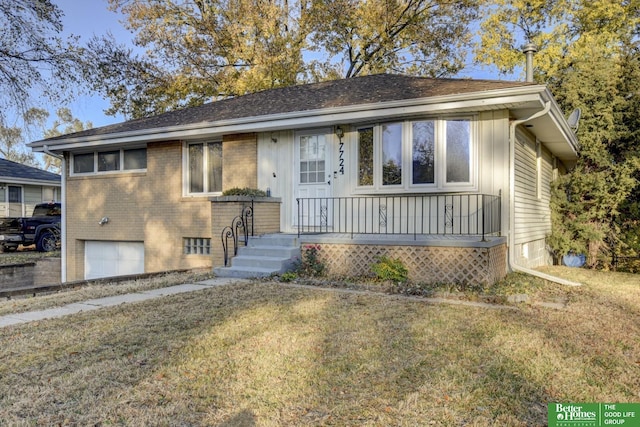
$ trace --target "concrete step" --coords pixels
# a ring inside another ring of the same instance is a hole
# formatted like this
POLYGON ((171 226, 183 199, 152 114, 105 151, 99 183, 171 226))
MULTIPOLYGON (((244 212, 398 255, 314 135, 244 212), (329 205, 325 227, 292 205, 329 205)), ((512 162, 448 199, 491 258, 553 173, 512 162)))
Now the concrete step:
POLYGON ((247 267, 264 268, 271 269, 275 271, 279 271, 284 263, 290 259, 288 258, 276 257, 260 255, 240 255, 240 254, 231 259, 231 265, 234 267, 247 267))
POLYGON ((217 277, 232 278, 247 278, 245 279, 260 277, 267 277, 276 273, 271 270, 267 268, 241 267, 214 267, 214 272, 217 277))
POLYGON ((297 235, 283 234, 271 234, 267 235, 250 237, 248 246, 252 247, 269 246, 294 247, 299 247, 299 241, 297 235))
POLYGON ((263 246, 240 246, 238 249, 238 256, 265 256, 283 258, 287 259, 300 256, 300 247, 289 247, 279 246, 265 245, 263 246))
POLYGON ((263 277, 284 272, 290 270, 294 266, 295 262, 300 256, 300 249, 297 236, 293 235, 287 235, 278 234, 274 235, 267 235, 256 237, 250 237, 247 247, 242 242, 238 248, 238 254, 234 257, 230 259, 230 266, 224 267, 218 267, 214 269, 214 273, 219 277, 246 278, 259 277, 263 277))

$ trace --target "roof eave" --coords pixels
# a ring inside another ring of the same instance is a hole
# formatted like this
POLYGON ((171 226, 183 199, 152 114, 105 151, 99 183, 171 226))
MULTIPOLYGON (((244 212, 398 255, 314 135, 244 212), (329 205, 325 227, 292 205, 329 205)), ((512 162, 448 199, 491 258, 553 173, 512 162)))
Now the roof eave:
POLYGON ((234 133, 271 131, 299 127, 320 126, 324 125, 398 117, 414 114, 427 114, 508 108, 538 101, 547 88, 541 85, 531 85, 504 89, 387 102, 293 112, 220 121, 204 122, 187 125, 180 125, 101 135, 53 140, 41 140, 27 144, 36 152, 43 152, 47 150, 58 152, 108 145, 150 142, 166 140, 180 140, 234 133))
POLYGON ((60 187, 61 185, 61 180, 51 180, 37 179, 19 178, 7 176, 0 176, 0 183, 12 184, 33 185, 55 186, 60 187))
POLYGON ((558 129, 569 144, 571 150, 576 158, 577 158, 579 146, 579 142, 574 130, 570 126, 559 106, 548 88, 545 88, 544 96, 546 101, 552 102, 552 107, 550 111, 550 115, 558 129))

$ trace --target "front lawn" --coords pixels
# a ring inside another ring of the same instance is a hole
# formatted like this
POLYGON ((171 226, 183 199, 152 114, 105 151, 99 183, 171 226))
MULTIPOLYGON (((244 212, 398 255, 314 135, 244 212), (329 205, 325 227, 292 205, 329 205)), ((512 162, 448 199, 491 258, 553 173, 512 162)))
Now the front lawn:
POLYGON ((334 425, 420 425, 529 426, 546 425, 548 402, 640 402, 640 276, 553 268, 553 272, 586 284, 572 289, 567 308, 560 310, 526 304, 499 309, 427 303, 416 297, 292 287, 266 282, 227 286, 34 323, 0 329, 0 419, 8 425, 224 425, 231 426, 334 425))

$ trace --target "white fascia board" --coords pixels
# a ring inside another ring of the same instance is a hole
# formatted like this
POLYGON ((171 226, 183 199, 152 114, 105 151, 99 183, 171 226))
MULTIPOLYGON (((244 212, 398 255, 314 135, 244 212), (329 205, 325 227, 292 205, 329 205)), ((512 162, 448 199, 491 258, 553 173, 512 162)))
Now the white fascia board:
POLYGON ((387 118, 394 118, 422 114, 442 114, 460 111, 469 112, 477 110, 503 108, 510 109, 515 105, 534 104, 542 105, 542 95, 546 90, 545 86, 536 85, 489 91, 468 93, 370 104, 362 104, 350 106, 251 117, 222 121, 191 124, 102 135, 95 135, 84 138, 71 138, 54 141, 38 141, 28 144, 35 152, 43 151, 45 145, 53 152, 71 151, 78 148, 85 149, 93 147, 172 140, 185 140, 206 137, 213 137, 236 133, 259 132, 358 122, 387 118))
POLYGON ((577 154, 579 146, 579 141, 574 131, 568 123, 563 113, 548 88, 545 88, 544 97, 545 101, 551 102, 552 104, 549 114, 552 119, 569 144, 571 149, 577 158, 577 154))
POLYGON ((61 182, 49 181, 43 180, 39 180, 20 178, 10 177, 0 177, 0 183, 11 185, 12 184, 23 185, 46 186, 61 187, 61 182))

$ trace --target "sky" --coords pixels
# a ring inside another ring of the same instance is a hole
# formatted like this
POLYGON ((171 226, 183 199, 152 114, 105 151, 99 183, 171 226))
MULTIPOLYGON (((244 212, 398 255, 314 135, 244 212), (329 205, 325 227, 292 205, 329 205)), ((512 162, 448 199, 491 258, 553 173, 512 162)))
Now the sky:
MULTIPOLYGON (((106 35, 110 31, 117 41, 130 44, 134 36, 118 21, 123 19, 122 15, 116 14, 108 9, 108 4, 106 0, 53 0, 64 13, 63 20, 64 35, 72 35, 80 36, 80 43, 85 44, 94 36, 106 35)), ((124 121, 124 116, 107 116, 103 111, 109 107, 109 101, 97 96, 83 96, 69 106, 74 116, 83 122, 91 121, 94 127, 98 127, 124 121)), ((55 110, 56 106, 51 108, 55 110)))
MULTIPOLYGON (((133 38, 132 34, 120 23, 125 17, 109 10, 107 0, 54 0, 64 13, 63 19, 64 35, 72 35, 80 36, 80 42, 85 45, 91 37, 104 35, 109 32, 121 43, 130 44, 133 38)), ((91 121, 94 128, 126 120, 123 116, 107 116, 104 111, 109 105, 109 101, 97 96, 83 96, 69 106, 73 115, 83 122, 91 121)), ((505 77, 492 70, 475 67, 463 71, 456 77, 465 77, 491 79, 500 79, 505 77)), ((54 111, 59 106, 52 106, 48 108, 51 112, 50 123, 55 119, 54 111)))

